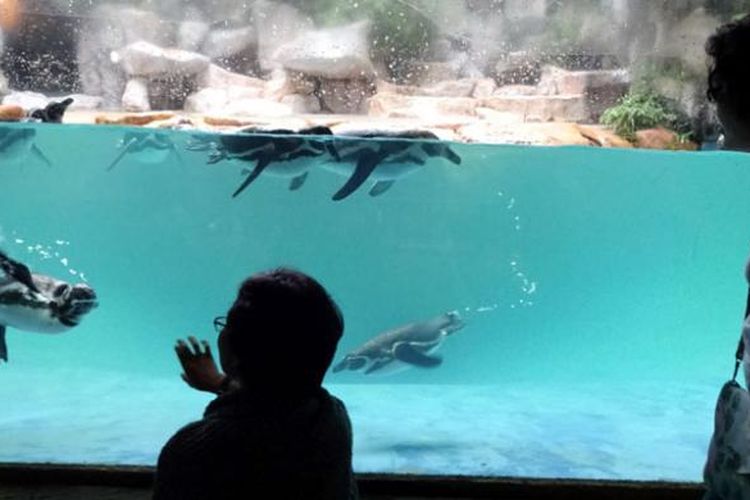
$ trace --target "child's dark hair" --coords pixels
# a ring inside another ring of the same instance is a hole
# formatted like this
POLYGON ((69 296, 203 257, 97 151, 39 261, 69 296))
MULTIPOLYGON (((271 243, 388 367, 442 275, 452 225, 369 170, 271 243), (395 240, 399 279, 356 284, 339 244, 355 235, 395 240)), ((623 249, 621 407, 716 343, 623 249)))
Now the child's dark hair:
POLYGON ((344 325, 340 310, 321 284, 311 277, 294 269, 281 268, 251 276, 240 287, 237 298, 228 313, 227 324, 230 344, 238 360, 240 375, 246 383, 292 392, 316 390, 321 385, 324 376, 333 359, 338 342, 343 333, 344 325))
POLYGON ((727 24, 719 28, 716 33, 709 38, 706 47, 706 52, 712 59, 708 82, 708 89, 707 93, 709 100, 721 103, 729 107, 738 118, 750 119, 750 64, 748 64, 748 54, 750 54, 750 14, 741 19, 727 24))

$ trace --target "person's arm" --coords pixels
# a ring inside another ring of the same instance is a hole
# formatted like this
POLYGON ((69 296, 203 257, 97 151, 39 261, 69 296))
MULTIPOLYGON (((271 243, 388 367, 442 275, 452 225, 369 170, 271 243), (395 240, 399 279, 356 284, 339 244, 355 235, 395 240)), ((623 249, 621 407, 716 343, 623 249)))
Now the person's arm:
POLYGON ((191 387, 198 390, 218 394, 222 394, 237 387, 237 382, 220 372, 212 355, 208 342, 204 340, 199 342, 194 336, 189 336, 186 342, 179 338, 175 347, 175 351, 184 371, 181 375, 182 379, 191 387))

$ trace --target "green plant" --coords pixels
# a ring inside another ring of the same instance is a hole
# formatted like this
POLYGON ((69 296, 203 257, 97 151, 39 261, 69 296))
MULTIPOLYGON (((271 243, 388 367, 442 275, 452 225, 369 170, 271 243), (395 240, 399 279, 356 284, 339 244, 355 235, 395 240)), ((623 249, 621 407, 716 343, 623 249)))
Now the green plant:
POLYGON ((617 134, 629 140, 635 140, 635 133, 639 130, 656 127, 664 127, 674 131, 685 141, 690 137, 690 123, 686 115, 680 111, 676 103, 657 94, 643 89, 635 89, 621 99, 617 105, 605 111, 600 120, 602 124, 612 127, 617 134))

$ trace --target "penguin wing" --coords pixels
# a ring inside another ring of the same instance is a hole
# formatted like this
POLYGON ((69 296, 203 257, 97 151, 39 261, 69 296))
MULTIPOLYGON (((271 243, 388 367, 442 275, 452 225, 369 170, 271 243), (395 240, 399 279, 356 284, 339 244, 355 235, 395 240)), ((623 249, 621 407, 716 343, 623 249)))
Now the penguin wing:
POLYGON ((404 342, 400 342, 395 345, 393 349, 393 355, 398 360, 411 365, 424 368, 430 368, 439 366, 443 360, 439 357, 426 355, 420 351, 412 344, 404 342))
POLYGON ((345 184, 332 198, 335 201, 339 201, 347 197, 360 187, 367 179, 387 155, 379 151, 366 150, 362 155, 357 162, 354 172, 345 184))
POLYGON ((267 154, 260 157, 254 169, 246 178, 237 190, 233 193, 232 198, 236 197, 250 185, 263 171, 271 162, 271 155, 267 154))
POLYGON ((7 275, 26 286, 34 292, 40 293, 32 278, 29 268, 25 265, 12 259, 1 251, 0 252, 0 269, 7 275))
POLYGON ((5 338, 6 331, 6 327, 4 325, 0 325, 0 360, 7 362, 8 360, 7 346, 5 338))
POLYGON ((301 188, 304 184, 308 176, 309 172, 307 171, 295 177, 290 181, 289 190, 295 191, 301 188))
POLYGON ((138 142, 138 138, 133 137, 128 141, 123 143, 121 150, 115 159, 109 165, 106 170, 111 171, 122 159, 125 155, 129 153, 132 149, 138 142))

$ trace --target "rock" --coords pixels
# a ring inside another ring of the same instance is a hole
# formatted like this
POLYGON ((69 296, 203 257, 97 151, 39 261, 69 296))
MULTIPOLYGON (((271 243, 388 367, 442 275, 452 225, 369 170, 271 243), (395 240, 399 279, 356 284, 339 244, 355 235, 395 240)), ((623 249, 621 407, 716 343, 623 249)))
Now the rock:
POLYGON ((582 135, 591 141, 596 145, 601 147, 632 148, 633 146, 630 142, 614 133, 613 131, 601 126, 579 125, 577 126, 582 135))
POLYGON ((585 100, 582 95, 574 96, 527 96, 523 95, 513 96, 502 96, 496 95, 485 99, 480 100, 481 106, 501 111, 519 114, 528 122, 545 122, 549 121, 568 122, 578 122, 587 121, 588 115, 585 100))
POLYGON ((369 119, 363 123, 356 121, 350 121, 329 125, 334 134, 338 134, 356 131, 362 131, 363 129, 394 132, 417 130, 425 130, 435 133, 439 139, 451 141, 457 139, 457 134, 451 128, 426 125, 416 120, 391 120, 385 119, 373 120, 369 119))
POLYGON ((627 93, 631 82, 628 70, 604 70, 570 71, 552 66, 546 66, 543 71, 538 87, 539 93, 547 95, 578 95, 583 94, 585 98, 589 122, 597 123, 602 113, 607 109, 617 104, 620 98, 627 93))
POLYGON ((200 21, 185 21, 180 24, 178 30, 176 48, 187 51, 195 52, 199 52, 210 31, 210 27, 207 23, 200 21))
POLYGON ((105 107, 115 108, 120 106, 122 94, 128 79, 121 67, 111 61, 111 52, 134 42, 143 41, 159 45, 167 44, 171 36, 171 25, 160 21, 159 17, 152 12, 111 4, 101 4, 93 9, 83 19, 78 29, 77 62, 82 91, 89 95, 103 96, 105 107))
POLYGON ((311 76, 334 79, 364 79, 373 80, 375 76, 374 68, 369 56, 369 45, 368 40, 369 22, 363 21, 346 26, 305 32, 293 40, 279 47, 274 56, 284 69, 301 73, 311 76))
POLYGON ((124 114, 98 115, 95 119, 95 124, 118 125, 124 125, 143 126, 155 121, 161 121, 170 119, 174 117, 175 113, 165 113, 161 112, 159 113, 129 114, 124 114))
POLYGON ((458 129, 458 135, 461 140, 472 143, 503 144, 544 145, 550 146, 573 145, 591 146, 592 142, 582 134, 575 124, 565 123, 525 123, 521 124, 497 123, 483 121, 467 125, 458 129))
POLYGON ((482 107, 477 107, 476 110, 477 117, 483 120, 491 121, 497 124, 504 124, 523 123, 523 116, 516 113, 510 112, 498 111, 494 109, 482 107))
POLYGON ((185 110, 190 112, 203 113, 211 112, 228 107, 233 102, 245 99, 257 99, 263 97, 263 87, 250 87, 228 86, 226 87, 212 88, 205 88, 187 97, 185 104, 185 110))
POLYGON ((303 94, 308 94, 313 92, 299 92, 294 89, 292 83, 282 70, 276 70, 272 75, 270 80, 265 81, 264 88, 263 97, 270 100, 280 101, 285 95, 298 93, 303 94))
POLYGON ((291 71, 286 71, 284 79, 284 85, 280 88, 282 92, 295 94, 310 95, 314 93, 319 88, 321 79, 316 77, 305 75, 307 74, 291 71))
POLYGON ((117 51, 112 51, 112 62, 119 64, 129 76, 152 76, 165 75, 174 76, 179 75, 186 76, 195 75, 207 70, 211 61, 205 56, 197 53, 174 49, 165 49, 147 42, 135 42, 117 51))
POLYGON ((229 101, 227 89, 223 88, 205 88, 187 97, 184 108, 185 111, 197 113, 205 113, 224 108, 229 101))
POLYGON ((291 107, 287 105, 272 101, 261 99, 241 99, 241 100, 231 102, 218 114, 236 116, 282 117, 289 116, 293 114, 291 107))
POLYGON ((533 96, 538 95, 538 90, 536 86, 526 85, 505 85, 496 88, 492 95, 499 96, 519 96, 517 95, 533 96))
POLYGON ((242 74, 258 74, 260 70, 258 60, 258 35, 254 27, 248 26, 243 28, 216 30, 210 32, 205 40, 201 53, 205 54, 223 68, 242 74))
POLYGON ((637 131, 635 145, 638 148, 649 149, 672 150, 698 150, 697 145, 690 141, 681 141, 677 133, 661 128, 654 128, 637 131))
POLYGON ((497 62, 492 75, 499 86, 508 85, 536 85, 539 81, 541 77, 541 65, 537 57, 528 52, 511 52, 497 62))
POLYGON ((362 113, 366 112, 368 104, 368 100, 375 92, 375 87, 372 81, 364 79, 337 80, 331 79, 324 79, 315 94, 320 100, 320 106, 323 111, 339 114, 362 113))
POLYGON ((196 82, 199 88, 214 88, 241 87, 264 88, 266 84, 264 80, 232 72, 222 68, 214 64, 210 64, 206 71, 202 73, 197 77, 196 82))
POLYGON ((292 114, 292 109, 290 105, 262 99, 262 89, 254 89, 234 87, 221 89, 204 89, 189 96, 185 104, 185 110, 189 112, 218 115, 233 116, 239 115, 256 116, 284 116, 292 114))
POLYGON ((482 99, 491 96, 494 92, 496 90, 497 86, 494 80, 490 78, 481 78, 476 80, 476 83, 471 95, 473 97, 478 99, 482 99))
POLYGON ((190 118, 182 116, 174 116, 170 118, 162 120, 155 120, 143 125, 147 128, 155 128, 179 130, 191 130, 197 128, 194 122, 190 118))
POLYGON ((26 116, 25 110, 21 106, 10 104, 2 104, 0 107, 0 121, 4 122, 11 121, 18 121, 22 119, 26 116))
POLYGON ((317 97, 310 95, 294 94, 290 94, 283 97, 280 102, 290 107, 293 113, 304 114, 319 113, 321 109, 320 101, 317 97))
POLYGON ((437 83, 443 81, 455 80, 460 79, 460 68, 451 62, 430 62, 425 63, 420 75, 420 80, 423 85, 428 85, 437 83))
POLYGON ((150 111, 151 109, 149 98, 148 84, 146 80, 141 78, 133 78, 128 81, 122 97, 121 105, 123 110, 130 112, 141 112, 150 111))
POLYGON ((386 94, 409 95, 409 96, 418 95, 420 91, 420 87, 415 85, 405 85, 395 84, 385 80, 377 80, 375 85, 377 93, 386 94))
POLYGON ((253 5, 253 17, 256 22, 258 49, 258 62, 262 71, 266 73, 281 68, 281 63, 273 56, 281 46, 294 40, 298 35, 314 28, 312 20, 287 3, 267 0, 254 0, 253 5))
POLYGON ((102 109, 104 102, 103 97, 80 94, 70 94, 70 95, 59 98, 62 99, 69 97, 73 99, 73 103, 67 108, 67 111, 82 111, 102 109))
POLYGON ((472 79, 463 79, 459 80, 453 80, 445 81, 429 86, 419 88, 418 93, 422 95, 437 97, 471 97, 476 86, 476 80, 472 79))
POLYGON ((476 116, 476 108, 480 101, 469 98, 431 97, 423 96, 406 96, 394 94, 377 94, 369 100, 369 115, 382 118, 417 118, 430 119, 436 116, 447 115, 476 116))
POLYGON ((28 111, 33 109, 44 108, 49 103, 49 99, 44 95, 40 93, 28 91, 14 91, 4 97, 1 104, 8 105, 16 105, 28 111))

